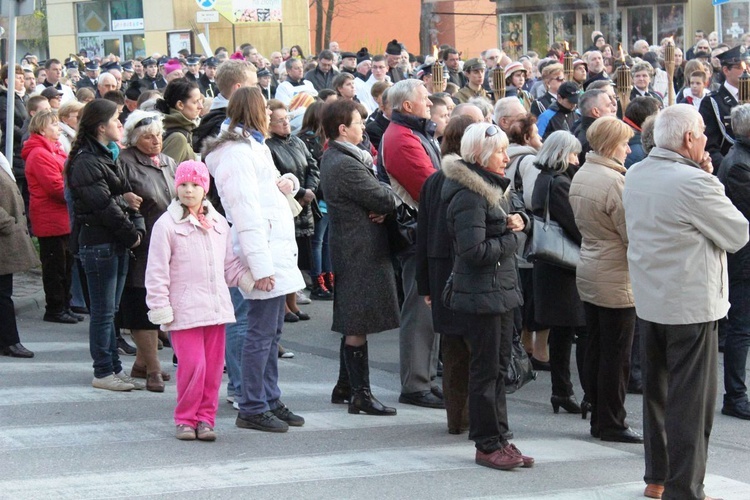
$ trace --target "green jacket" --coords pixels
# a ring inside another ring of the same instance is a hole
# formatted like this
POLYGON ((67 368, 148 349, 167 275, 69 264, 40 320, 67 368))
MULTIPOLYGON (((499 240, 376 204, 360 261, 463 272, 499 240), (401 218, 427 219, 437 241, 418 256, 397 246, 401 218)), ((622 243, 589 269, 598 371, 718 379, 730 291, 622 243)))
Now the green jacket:
POLYGON ((172 108, 169 115, 165 115, 163 120, 164 130, 164 139, 162 149, 162 153, 170 157, 175 161, 177 165, 184 161, 198 159, 192 147, 192 132, 197 126, 195 122, 188 119, 179 111, 172 108))

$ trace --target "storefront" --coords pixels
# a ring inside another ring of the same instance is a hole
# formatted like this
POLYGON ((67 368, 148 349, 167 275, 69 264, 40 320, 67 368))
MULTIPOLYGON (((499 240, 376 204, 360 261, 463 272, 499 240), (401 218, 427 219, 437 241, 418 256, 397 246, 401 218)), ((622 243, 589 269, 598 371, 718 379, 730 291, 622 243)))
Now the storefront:
MULTIPOLYGON (((613 11, 609 2, 571 3, 551 11, 547 5, 537 0, 514 2, 500 0, 497 4, 502 47, 514 59, 531 49, 543 55, 551 43, 567 41, 572 49, 582 52, 592 45, 591 35, 594 30, 602 31, 608 42, 623 41, 628 50, 636 40, 645 39, 651 44, 658 44, 662 38, 673 36, 678 47, 684 46, 687 29, 687 13, 690 8, 689 3, 657 3, 648 6, 636 0, 618 2, 616 9, 616 37, 610 37, 613 11)), ((687 43, 692 43, 692 37, 688 37, 687 43)), ((745 23, 749 19, 745 14, 745 23)))
POLYGON ((77 32, 77 51, 86 50, 89 57, 113 54, 125 59, 131 59, 146 56, 144 32, 143 0, 97 0, 75 3, 75 11, 77 32))

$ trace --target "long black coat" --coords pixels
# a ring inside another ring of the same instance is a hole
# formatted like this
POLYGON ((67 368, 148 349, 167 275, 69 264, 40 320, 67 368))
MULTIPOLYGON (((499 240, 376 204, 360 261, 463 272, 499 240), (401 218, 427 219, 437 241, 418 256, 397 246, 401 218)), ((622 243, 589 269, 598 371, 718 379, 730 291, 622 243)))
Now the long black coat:
POLYGON ((398 328, 400 316, 397 297, 395 276, 393 271, 386 227, 369 220, 369 213, 386 214, 396 209, 396 202, 391 189, 377 181, 372 170, 353 154, 335 141, 331 141, 321 160, 321 182, 324 186, 330 221, 330 242, 332 265, 336 272, 332 330, 347 335, 369 334, 398 328))
MULTIPOLYGON (((8 159, 11 163, 14 175, 17 179, 25 177, 24 161, 21 156, 21 150, 23 145, 22 136, 22 128, 25 122, 28 118, 28 114, 23 100, 15 92, 14 120, 13 157, 8 159)), ((5 120, 7 109, 7 89, 0 88, 0 129, 2 137, 0 139, 0 151, 5 155, 7 133, 6 132, 7 125, 5 120)))
MULTIPOLYGON (((575 271, 536 261, 533 270, 533 285, 535 316, 535 321, 546 326, 557 326, 572 327, 585 325, 585 317, 582 303, 577 290, 575 271)), ((534 215, 544 216, 544 205, 550 182, 553 182, 549 204, 550 218, 561 225, 569 237, 580 245, 582 237, 575 222, 575 218, 568 197, 571 181, 567 174, 562 174, 543 168, 537 178, 532 196, 532 211, 534 215)))
MULTIPOLYGON (((718 173, 719 180, 724 184, 726 195, 743 215, 750 221, 750 138, 739 138, 732 147, 724 158, 718 173)), ((727 255, 728 274, 730 287, 734 283, 747 283, 750 278, 750 243, 735 253, 727 255)))
MULTIPOLYGON (((285 137, 274 135, 265 141, 272 153, 274 164, 281 174, 292 173, 297 177, 300 183, 300 189, 294 196, 300 202, 307 188, 316 193, 320 180, 320 174, 318 164, 311 154, 304 142, 296 136, 292 135, 285 137)), ((310 204, 307 204, 295 219, 295 231, 297 237, 313 236, 314 231, 314 223, 313 214, 310 204)))

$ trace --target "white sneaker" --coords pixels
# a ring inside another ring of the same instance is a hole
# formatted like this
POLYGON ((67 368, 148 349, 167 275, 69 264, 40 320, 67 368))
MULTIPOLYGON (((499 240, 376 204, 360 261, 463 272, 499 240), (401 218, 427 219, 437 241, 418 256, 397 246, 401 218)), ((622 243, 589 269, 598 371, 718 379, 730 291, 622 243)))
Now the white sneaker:
POLYGON ((235 400, 232 404, 233 408, 238 411, 240 410, 239 403, 236 401, 235 400))
POLYGON ((135 388, 133 384, 127 383, 119 378, 112 374, 106 377, 102 378, 94 378, 91 385, 95 388, 108 390, 115 391, 129 391, 135 388))
POLYGON ((113 376, 128 384, 133 385, 135 390, 141 390, 146 388, 146 383, 133 378, 129 375, 123 370, 113 376))
POLYGON ((304 305, 311 304, 311 299, 305 295, 303 291, 301 290, 300 290, 296 292, 296 303, 300 305, 304 305))

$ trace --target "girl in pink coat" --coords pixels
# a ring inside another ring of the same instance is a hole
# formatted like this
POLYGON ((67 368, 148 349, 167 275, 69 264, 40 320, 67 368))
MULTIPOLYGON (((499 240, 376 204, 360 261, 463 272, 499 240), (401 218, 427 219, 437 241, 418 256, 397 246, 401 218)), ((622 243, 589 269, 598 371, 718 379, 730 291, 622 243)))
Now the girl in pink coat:
POLYGON ((214 428, 223 369, 225 344, 225 324, 235 322, 228 286, 238 286, 245 292, 252 290, 254 282, 249 271, 234 254, 228 223, 205 198, 209 187, 209 174, 205 165, 197 161, 187 161, 180 164, 175 175, 177 197, 155 224, 152 231, 145 279, 149 320, 171 334, 172 345, 179 362, 177 373, 177 402, 174 415, 177 439, 213 441, 217 437, 214 428))

